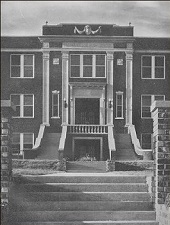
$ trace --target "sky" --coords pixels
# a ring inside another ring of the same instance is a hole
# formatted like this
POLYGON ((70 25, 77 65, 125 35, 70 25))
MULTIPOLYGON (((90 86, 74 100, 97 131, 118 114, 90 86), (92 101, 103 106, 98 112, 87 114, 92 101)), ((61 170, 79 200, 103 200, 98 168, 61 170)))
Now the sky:
POLYGON ((42 34, 42 26, 47 20, 49 25, 53 25, 61 23, 85 23, 86 25, 91 23, 106 24, 114 24, 122 26, 128 26, 129 22, 134 26, 134 36, 149 37, 170 37, 170 1, 1 1, 1 36, 38 36, 42 34))

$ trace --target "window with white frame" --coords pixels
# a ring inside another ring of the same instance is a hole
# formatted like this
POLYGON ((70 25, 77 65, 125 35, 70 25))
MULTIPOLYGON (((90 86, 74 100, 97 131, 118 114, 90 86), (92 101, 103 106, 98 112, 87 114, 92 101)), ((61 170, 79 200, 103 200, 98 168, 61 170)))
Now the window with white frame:
POLYGON ((52 94, 52 117, 55 118, 59 118, 59 93, 61 92, 57 91, 53 91, 52 94))
POLYGON ((106 58, 104 54, 71 54, 70 59, 70 77, 78 78, 105 78, 106 76, 106 58))
POLYGON ((31 149, 33 148, 34 142, 34 133, 13 133, 12 136, 12 148, 13 154, 22 154, 22 150, 31 149))
POLYGON ((116 118, 123 118, 123 92, 116 92, 116 118))
POLYGON ((34 95, 32 94, 11 94, 10 99, 11 97, 11 102, 13 102, 16 107, 16 111, 15 112, 14 117, 29 118, 33 118, 34 116, 34 95))
POLYGON ((141 147, 144 149, 151 149, 151 145, 152 141, 151 143, 152 138, 152 134, 150 133, 142 133, 141 136, 141 147))
POLYGON ((30 54, 12 54, 10 60, 11 69, 10 74, 11 78, 34 78, 34 55, 30 54))
POLYGON ((142 95, 141 98, 141 118, 151 118, 151 116, 150 107, 155 100, 160 100, 164 101, 165 99, 165 95, 142 95))
POLYGON ((142 79, 165 79, 165 56, 159 56, 161 55, 154 56, 144 55, 146 56, 142 56, 141 61, 142 69, 142 79))

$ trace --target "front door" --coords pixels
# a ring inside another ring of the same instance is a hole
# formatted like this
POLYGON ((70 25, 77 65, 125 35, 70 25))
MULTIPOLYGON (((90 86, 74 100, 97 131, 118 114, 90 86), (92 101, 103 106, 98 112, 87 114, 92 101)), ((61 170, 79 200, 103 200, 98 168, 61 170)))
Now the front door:
POLYGON ((100 107, 100 99, 98 98, 75 98, 75 123, 78 124, 99 124, 100 122, 100 115, 99 111, 100 107))

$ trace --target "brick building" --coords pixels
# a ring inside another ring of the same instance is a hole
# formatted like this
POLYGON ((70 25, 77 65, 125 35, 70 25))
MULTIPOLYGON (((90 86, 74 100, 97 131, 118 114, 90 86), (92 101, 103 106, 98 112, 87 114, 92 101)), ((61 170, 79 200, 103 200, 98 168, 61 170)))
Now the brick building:
MULTIPOLYGON (((125 152, 126 146, 132 141, 133 145, 130 151, 135 151, 141 155, 147 150, 151 152, 153 127, 150 110, 150 106, 154 100, 170 100, 170 38, 164 38, 134 37, 134 26, 121 26, 106 24, 61 24, 57 25, 44 25, 42 29, 42 36, 32 37, 1 37, 2 50, 1 57, 1 99, 10 100, 16 105, 16 111, 13 117, 13 154, 19 154, 29 158, 58 158, 60 153, 70 160, 76 160, 86 156, 100 161, 111 158, 112 151, 121 152, 117 154, 117 160, 125 152), (122 139, 124 146, 120 147, 122 139), (31 153, 37 151, 36 155, 31 153)), ((129 151, 125 158, 128 160, 132 159, 129 151)))

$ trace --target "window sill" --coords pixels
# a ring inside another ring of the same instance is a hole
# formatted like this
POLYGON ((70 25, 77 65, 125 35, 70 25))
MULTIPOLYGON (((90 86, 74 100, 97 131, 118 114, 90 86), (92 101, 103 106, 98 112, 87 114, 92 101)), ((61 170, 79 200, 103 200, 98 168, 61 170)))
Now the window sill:
POLYGON ((12 119, 13 118, 16 119, 14 118, 20 119, 21 118, 22 119, 29 118, 33 119, 35 117, 14 117, 13 115, 12 119))
POLYGON ((11 77, 9 78, 16 79, 34 79, 34 77, 11 77))
POLYGON ((118 117, 114 118, 120 120, 121 119, 125 119, 122 117, 118 117))
POLYGON ((141 119, 153 119, 150 117, 141 117, 141 119))
POLYGON ((165 76, 164 78, 140 78, 143 80, 165 80, 165 76))
POLYGON ((51 117, 51 119, 60 119, 60 117, 51 117))

